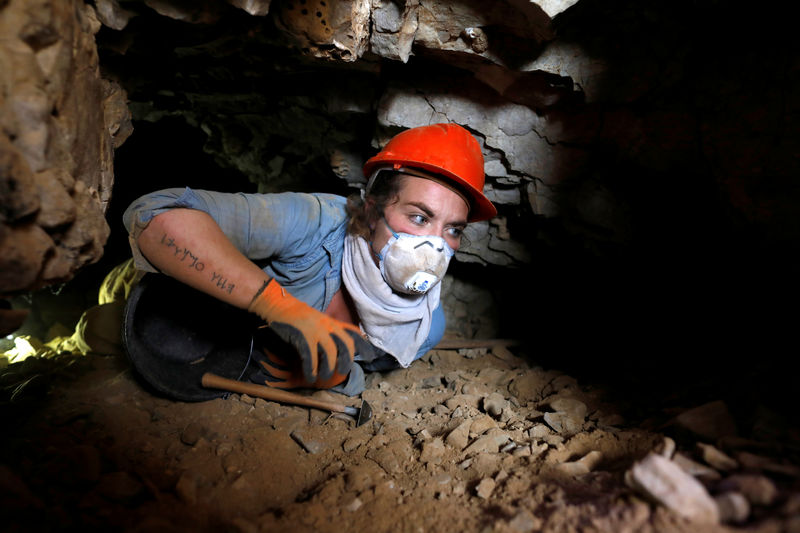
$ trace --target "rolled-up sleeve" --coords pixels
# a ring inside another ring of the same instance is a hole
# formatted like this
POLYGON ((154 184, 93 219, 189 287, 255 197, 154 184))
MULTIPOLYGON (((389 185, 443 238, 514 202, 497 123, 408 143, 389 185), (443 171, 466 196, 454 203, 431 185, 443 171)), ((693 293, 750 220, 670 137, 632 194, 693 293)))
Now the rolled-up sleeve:
POLYGON ((223 193, 191 189, 187 187, 161 190, 140 197, 131 204, 123 215, 123 222, 128 231, 132 252, 137 268, 151 272, 158 271, 141 253, 137 244, 138 237, 155 216, 175 208, 185 208, 203 211, 212 217, 235 247, 250 259, 256 261, 279 257, 283 261, 299 260, 321 249, 321 239, 330 232, 333 227, 341 224, 344 212, 341 206, 342 198, 332 195, 320 195, 300 193, 253 194, 243 193, 223 193))

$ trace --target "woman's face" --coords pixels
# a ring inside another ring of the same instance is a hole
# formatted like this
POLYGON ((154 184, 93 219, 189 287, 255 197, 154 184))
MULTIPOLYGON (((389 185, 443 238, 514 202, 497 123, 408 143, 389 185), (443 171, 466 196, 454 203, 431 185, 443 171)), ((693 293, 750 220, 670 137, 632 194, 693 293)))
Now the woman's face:
MULTIPOLYGON (((462 232, 466 226, 469 207, 464 198, 451 189, 433 180, 406 175, 402 180, 396 200, 389 203, 384 210, 384 216, 388 224, 395 232, 416 235, 426 235, 441 236, 454 251, 460 246, 462 232)), ((371 229, 373 255, 379 253, 392 235, 386 224, 379 220, 373 222, 371 229)))

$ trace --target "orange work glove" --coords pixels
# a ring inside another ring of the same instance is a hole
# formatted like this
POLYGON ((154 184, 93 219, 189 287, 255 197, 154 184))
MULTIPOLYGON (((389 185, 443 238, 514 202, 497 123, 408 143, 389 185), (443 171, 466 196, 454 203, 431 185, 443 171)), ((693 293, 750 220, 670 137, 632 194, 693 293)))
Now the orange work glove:
POLYGON ((266 321, 271 330, 296 351, 300 359, 303 377, 307 383, 314 383, 319 379, 328 380, 336 373, 347 376, 353 363, 354 356, 357 352, 363 355, 371 354, 373 348, 361 335, 360 330, 355 326, 330 317, 292 296, 272 278, 258 291, 247 309, 255 313, 266 321))
POLYGON ((259 376, 263 378, 265 384, 272 387, 283 389, 306 388, 329 389, 341 383, 347 379, 347 375, 336 372, 328 379, 319 378, 314 382, 308 382, 304 377, 299 364, 291 364, 300 362, 299 360, 291 361, 282 359, 269 350, 262 348, 264 357, 257 357, 258 361, 263 368, 259 376))

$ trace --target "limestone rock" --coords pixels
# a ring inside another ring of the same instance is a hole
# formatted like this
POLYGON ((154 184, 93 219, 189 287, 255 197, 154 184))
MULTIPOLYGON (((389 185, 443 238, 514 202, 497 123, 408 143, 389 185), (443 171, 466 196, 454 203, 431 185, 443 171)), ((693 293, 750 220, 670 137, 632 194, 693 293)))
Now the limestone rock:
POLYGON ((115 30, 123 30, 130 20, 136 13, 122 8, 117 0, 95 0, 95 7, 98 19, 104 25, 115 30))
POLYGON ((697 435, 712 442, 724 437, 735 435, 737 432, 736 424, 725 403, 721 401, 714 401, 686 411, 678 415, 675 419, 676 424, 691 431, 697 435))
POLYGON ((424 463, 435 463, 433 464, 440 463, 445 452, 444 445, 442 439, 438 437, 423 443, 420 457, 420 461, 424 463))
POLYGON ((28 224, 18 227, 10 227, 0 224, 0 294, 8 292, 24 290, 36 286, 44 258, 53 248, 53 242, 49 235, 40 227, 34 224, 28 224))
POLYGON ((445 443, 459 451, 464 449, 468 445, 469 439, 470 428, 472 424, 472 420, 468 420, 461 423, 446 436, 445 443))
POLYGON ((63 185, 62 181, 56 177, 57 170, 47 170, 35 174, 33 181, 37 188, 41 205, 35 222, 45 229, 53 228, 73 222, 75 219, 77 208, 67 189, 63 185))
POLYGON ((263 16, 268 15, 271 3, 271 0, 227 0, 229 4, 244 10, 251 15, 258 16, 263 16))
POLYGON ((673 462, 689 474, 700 479, 711 480, 718 480, 721 478, 721 474, 716 470, 693 460, 682 453, 678 452, 672 458, 673 462))
MULTIPOLYGON (((5 38, 0 43, 0 132, 0 197, 3 207, 0 216, 7 225, 1 232, 0 255, 4 256, 4 265, 0 293, 34 289, 47 284, 66 281, 84 266, 100 259, 109 231, 105 216, 113 182, 113 151, 130 133, 130 117, 124 92, 119 86, 101 78, 95 36, 101 24, 93 7, 81 1, 48 2, 44 0, 5 4, 0 11, 0 32, 5 38), (25 270, 21 271, 16 244, 29 239, 35 233, 40 244, 25 252, 25 270), (11 223, 34 212, 36 225, 48 233, 47 239, 26 225, 18 227, 11 223), (39 259, 33 259, 34 252, 42 254, 39 259)), ((99 0, 100 9, 107 22, 121 13, 115 0, 99 0)))
POLYGON ((717 487, 719 491, 736 491, 740 493, 753 505, 767 506, 773 504, 778 497, 778 490, 775 484, 768 478, 762 475, 754 474, 736 474, 722 480, 717 487))
POLYGON ((738 468, 739 466, 736 460, 730 457, 713 446, 705 443, 697 443, 697 446, 700 450, 704 461, 711 466, 719 470, 726 471, 732 470, 738 468))
POLYGON ((476 493, 479 498, 486 499, 490 497, 496 486, 496 482, 491 478, 484 478, 476 487, 476 493))
POLYGON ((544 418, 545 422, 556 432, 567 436, 574 434, 581 430, 584 422, 587 409, 586 405, 582 402, 573 398, 558 398, 550 402, 550 407, 556 411, 545 413, 544 418))
POLYGON ((626 483, 639 492, 687 519, 701 523, 719 523, 719 511, 714 501, 702 485, 673 462, 655 453, 650 453, 626 472, 626 483))
POLYGON ((496 419, 500 417, 504 409, 508 408, 509 402, 500 394, 495 392, 483 398, 483 405, 484 411, 496 419))
POLYGON ((726 492, 714 497, 714 500, 719 510, 720 520, 724 523, 740 523, 746 521, 750 514, 750 504, 746 498, 741 494, 737 492, 726 492))

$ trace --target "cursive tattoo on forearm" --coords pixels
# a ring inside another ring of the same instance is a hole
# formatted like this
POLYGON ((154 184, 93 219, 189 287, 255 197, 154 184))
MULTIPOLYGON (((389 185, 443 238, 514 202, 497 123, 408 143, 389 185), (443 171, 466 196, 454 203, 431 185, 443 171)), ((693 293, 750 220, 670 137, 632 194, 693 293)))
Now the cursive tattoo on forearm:
POLYGON ((231 295, 236 285, 234 283, 229 283, 227 278, 225 278, 220 274, 213 272, 211 277, 211 281, 215 283, 217 287, 231 295))
MULTIPOLYGON (((205 269, 205 264, 187 248, 179 246, 175 239, 163 233, 160 243, 172 251, 174 256, 180 262, 185 263, 188 268, 201 272, 205 269)), ((235 285, 220 273, 212 272, 210 279, 212 283, 221 290, 230 294, 234 291, 235 285)))
POLYGON ((204 270, 205 264, 187 248, 183 248, 176 243, 174 238, 170 237, 165 233, 164 233, 161 239, 161 244, 165 246, 172 251, 175 257, 181 262, 185 262, 189 268, 191 268, 199 272, 204 270))

